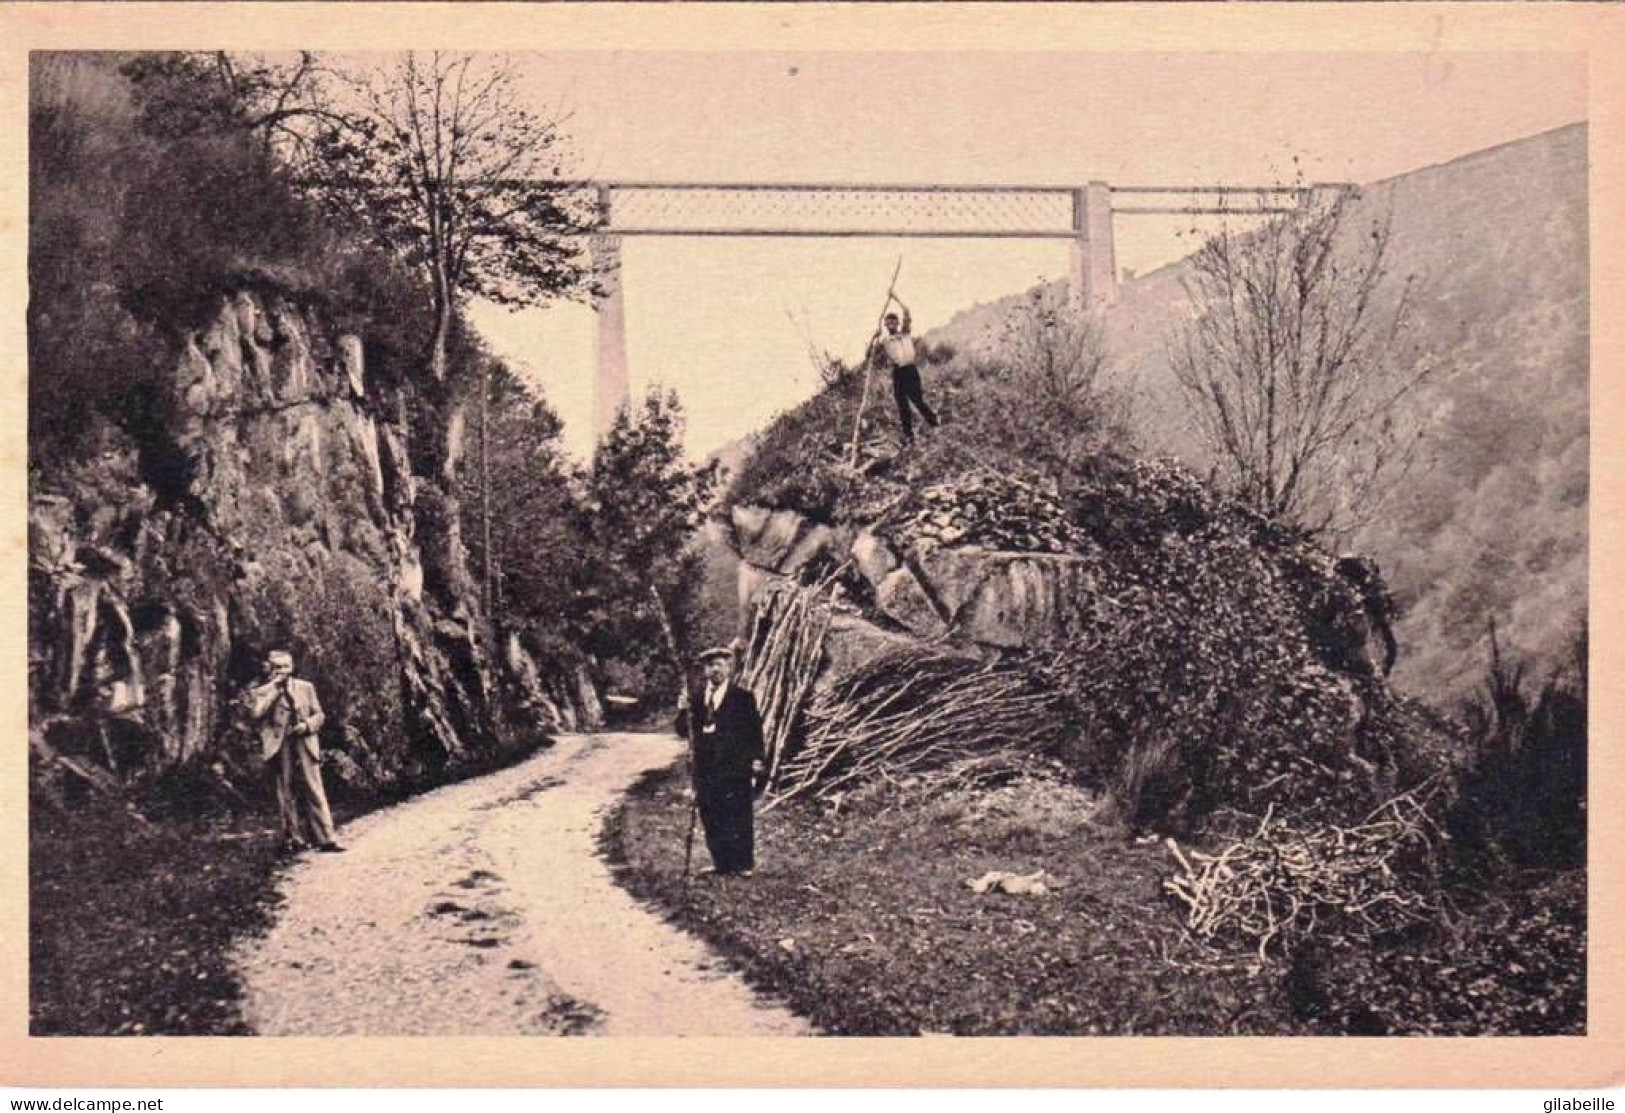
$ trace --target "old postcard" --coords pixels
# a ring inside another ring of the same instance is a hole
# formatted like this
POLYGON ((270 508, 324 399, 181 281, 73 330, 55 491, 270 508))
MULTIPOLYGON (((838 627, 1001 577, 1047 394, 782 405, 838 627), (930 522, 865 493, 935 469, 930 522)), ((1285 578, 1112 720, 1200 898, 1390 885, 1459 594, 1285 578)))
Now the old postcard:
POLYGON ((5 6, 6 191, 11 422, 15 736, 5 754, 8 1082, 131 1085, 1598 1085, 1620 1081, 1616 699, 1618 617, 1609 548, 1619 315, 1620 12, 1562 6, 230 6, 5 6))

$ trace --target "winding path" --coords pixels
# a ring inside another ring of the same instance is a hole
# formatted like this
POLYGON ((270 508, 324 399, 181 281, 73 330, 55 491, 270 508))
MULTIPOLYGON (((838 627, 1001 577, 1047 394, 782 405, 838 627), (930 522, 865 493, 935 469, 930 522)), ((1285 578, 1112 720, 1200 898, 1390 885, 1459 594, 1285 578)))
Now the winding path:
POLYGON ((670 764, 682 750, 679 740, 659 734, 566 735, 546 752, 508 770, 444 788, 349 823, 342 832, 349 854, 304 856, 287 871, 281 886, 285 904, 272 931, 238 950, 245 1016, 256 1032, 269 1035, 433 1035, 778 1036, 811 1034, 806 1022, 759 998, 706 945, 658 919, 617 886, 595 848, 602 815, 643 772, 670 764))

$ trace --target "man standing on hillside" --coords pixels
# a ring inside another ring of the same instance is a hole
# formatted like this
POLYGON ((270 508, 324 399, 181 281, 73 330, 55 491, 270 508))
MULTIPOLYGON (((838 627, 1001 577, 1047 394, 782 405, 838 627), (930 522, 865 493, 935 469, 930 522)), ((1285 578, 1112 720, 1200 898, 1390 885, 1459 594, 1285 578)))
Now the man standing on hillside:
POLYGON ((733 682, 733 651, 719 646, 700 655, 708 682, 699 709, 691 709, 686 683, 678 697, 677 733, 689 737, 690 715, 694 715, 693 789, 713 867, 703 872, 750 877, 754 867, 753 783, 763 771, 764 748, 761 719, 752 693, 733 682))
POLYGON ((917 365, 916 348, 911 332, 911 315, 906 305, 893 293, 892 299, 902 311, 901 320, 895 312, 887 312, 883 319, 884 331, 876 340, 891 367, 894 393, 905 444, 913 444, 913 425, 911 407, 918 409, 932 429, 939 425, 938 417, 925 400, 920 373, 917 365))
POLYGON ((241 704, 260 739, 266 772, 274 785, 283 824, 285 848, 302 849, 312 845, 325 852, 339 852, 345 849, 336 842, 333 822, 322 782, 318 733, 325 720, 313 684, 293 677, 294 660, 287 651, 275 650, 267 655, 262 682, 246 691, 241 704))

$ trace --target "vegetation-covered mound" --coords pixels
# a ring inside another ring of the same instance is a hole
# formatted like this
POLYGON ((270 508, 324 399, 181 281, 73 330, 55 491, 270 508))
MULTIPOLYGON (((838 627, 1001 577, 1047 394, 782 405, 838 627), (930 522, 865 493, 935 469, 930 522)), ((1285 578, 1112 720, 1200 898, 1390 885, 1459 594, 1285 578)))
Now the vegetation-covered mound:
MULTIPOLYGON (((1589 412, 1588 130, 1581 122, 1367 185, 1348 215, 1350 225, 1380 219, 1391 232, 1387 272, 1377 292, 1386 301, 1406 292, 1411 324, 1401 366, 1436 370, 1390 414, 1399 433, 1426 427, 1416 466, 1350 545, 1378 561, 1404 610, 1396 631, 1407 648, 1393 672, 1399 686, 1444 712, 1478 691, 1489 650, 1487 628, 1493 618, 1501 648, 1515 656, 1555 660, 1565 652, 1576 621, 1586 611, 1589 412)), ((1219 456, 1199 432, 1178 375, 1178 326, 1189 305, 1196 260, 1186 260, 1124 282, 1106 321, 1113 360, 1133 382, 1137 432, 1154 451, 1175 453, 1202 474, 1219 456)), ((961 352, 1004 349, 1006 321, 1024 299, 1018 295, 959 314, 928 337, 961 352)))
POLYGON ((678 888, 657 834, 672 819, 658 790, 631 803, 613 833, 633 885, 735 954, 765 985, 792 995, 834 1031, 1507 1033, 1574 1032, 1584 1027, 1584 883, 1567 869, 1583 856, 1584 650, 1531 699, 1518 672, 1496 663, 1487 703, 1455 723, 1390 687, 1392 602, 1369 562, 1327 551, 1312 534, 1261 514, 1170 460, 1137 458, 1089 322, 1033 307, 998 355, 971 360, 933 351, 925 388, 944 425, 902 449, 872 396, 867 427, 853 445, 863 375, 850 371, 761 433, 728 492, 742 584, 757 600, 745 653, 747 683, 767 684, 779 773, 764 817, 763 900, 739 901, 721 887, 678 888), (988 869, 1049 876, 1049 897, 987 899, 966 886, 988 869), (1025 803, 1087 800, 1009 828, 990 811, 1019 784, 1025 803), (787 661, 809 661, 805 635, 773 630, 794 617, 826 647, 817 683, 786 684, 787 661), (865 908, 835 907, 819 879, 860 877, 865 908), (1140 940, 1099 953, 1100 916, 1140 940), (871 962, 899 973, 884 993, 862 988, 871 962), (1092 880, 1131 860, 1135 871, 1101 888, 1092 880))
MULTIPOLYGON (((1177 828, 1225 808, 1360 817, 1389 796, 1446 770, 1452 743, 1441 724, 1390 691, 1381 673, 1380 598, 1369 598, 1313 540, 1217 493, 1173 461, 1135 459, 1101 377, 1053 376, 1035 367, 953 360, 928 371, 929 390, 945 424, 915 449, 898 450, 888 442, 889 414, 871 421, 854 467, 847 466, 861 375, 850 374, 766 430, 733 482, 730 502, 779 509, 880 538, 918 582, 952 612, 956 592, 970 598, 958 610, 1011 608, 1023 606, 1021 582, 992 597, 985 581, 998 575, 990 553, 1037 553, 1056 560, 1036 565, 1032 590, 1053 595, 1038 617, 992 642, 1064 698, 1055 714, 1067 724, 1059 750, 1088 782, 1111 787, 1132 823, 1177 828)), ((847 569, 844 595, 875 623, 924 634, 890 578, 847 569)), ((986 651, 989 635, 949 613, 948 634, 986 651)), ((1084 337, 1064 332, 1053 343, 1083 349, 1084 337)))

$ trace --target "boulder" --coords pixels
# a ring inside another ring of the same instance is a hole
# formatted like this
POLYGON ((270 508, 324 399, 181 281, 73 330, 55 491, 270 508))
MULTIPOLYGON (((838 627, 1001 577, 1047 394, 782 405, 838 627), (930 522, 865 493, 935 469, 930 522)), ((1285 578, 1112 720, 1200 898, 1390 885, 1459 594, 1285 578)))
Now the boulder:
POLYGON ((890 619, 922 637, 959 636, 980 644, 1004 648, 1031 648, 1051 642, 1065 632, 1068 599, 1091 588, 1086 562, 1077 556, 989 551, 974 547, 952 547, 918 544, 911 549, 906 563, 882 577, 875 591, 875 606, 890 619))
POLYGON ((586 665, 569 668, 539 663, 516 635, 511 635, 504 650, 504 663, 512 683, 519 689, 523 707, 546 729, 567 732, 593 730, 602 726, 604 717, 602 702, 586 665))
POLYGON ((793 510, 773 510, 752 506, 733 507, 732 518, 734 545, 742 560, 759 568, 787 575, 795 573, 812 560, 838 546, 839 532, 829 526, 814 522, 793 510))
POLYGON ((771 585, 780 581, 782 577, 742 560, 738 566, 738 611, 736 629, 744 629, 753 606, 763 591, 771 585))
POLYGON ((735 542, 742 557, 738 573, 738 601, 742 623, 762 590, 821 554, 849 561, 873 590, 875 610, 910 634, 924 638, 959 637, 984 645, 1005 648, 1030 648, 1049 643, 1064 633, 1069 597, 1092 587, 1085 560, 1075 555, 992 550, 973 545, 947 545, 932 537, 918 537, 902 557, 887 538, 867 527, 855 532, 813 523, 793 511, 771 511, 758 507, 736 507, 733 511, 735 542))
POLYGON ((340 365, 344 373, 352 395, 358 399, 366 396, 363 347, 361 338, 352 334, 346 334, 339 338, 337 344, 340 365))
POLYGON ((1083 561, 1075 556, 995 553, 986 555, 986 575, 980 579, 972 597, 955 615, 955 629, 981 644, 1006 648, 1033 648, 1055 640, 1065 633, 1070 600, 1092 589, 1092 580, 1083 561))
POLYGON ((857 533, 851 545, 850 553, 858 572, 877 590, 884 580, 899 567, 900 561, 886 540, 870 530, 864 529, 857 533))
POLYGON ((35 572, 48 577, 80 571, 76 553, 77 542, 73 530, 73 505, 68 499, 49 495, 36 495, 29 503, 27 536, 30 564, 35 572))
POLYGON ((955 547, 918 543, 908 553, 908 562, 922 582, 925 590, 936 603, 944 620, 952 624, 965 607, 977 594, 983 582, 997 572, 998 565, 990 560, 988 552, 977 546, 955 547))
POLYGON ((574 701, 577 708, 578 723, 579 729, 597 729, 603 726, 604 718, 603 708, 589 670, 583 664, 575 669, 572 677, 574 701))
POLYGON ((916 635, 923 637, 938 637, 948 632, 950 623, 923 586, 912 568, 906 566, 898 568, 883 579, 875 592, 876 607, 885 615, 916 635))
MULTIPOLYGON (((868 662, 889 653, 920 649, 920 639, 908 633, 891 631, 857 615, 836 614, 832 619, 824 640, 824 665, 815 683, 815 689, 824 689, 868 662)), ((939 647, 951 653, 951 647, 939 647)), ((975 656, 967 650, 965 656, 975 656)))
POLYGON ((816 523, 807 523, 798 539, 784 559, 780 563, 777 570, 786 575, 794 574, 816 559, 842 550, 844 539, 841 532, 829 526, 816 523))

